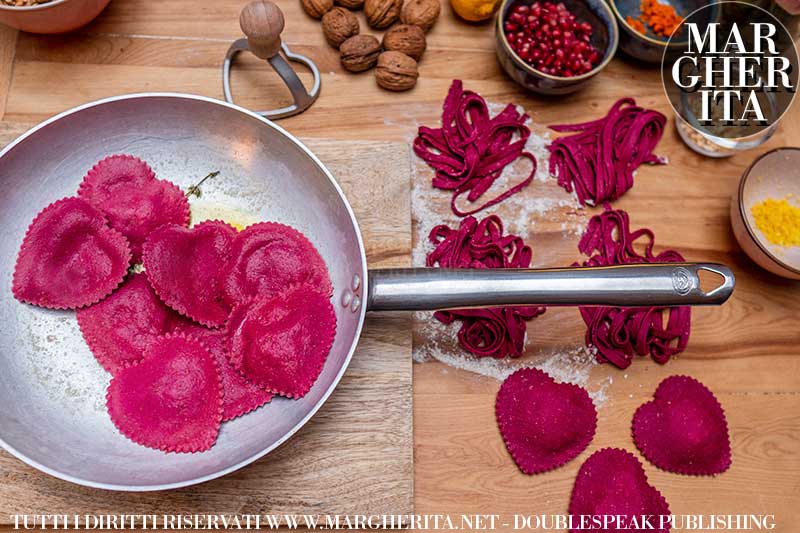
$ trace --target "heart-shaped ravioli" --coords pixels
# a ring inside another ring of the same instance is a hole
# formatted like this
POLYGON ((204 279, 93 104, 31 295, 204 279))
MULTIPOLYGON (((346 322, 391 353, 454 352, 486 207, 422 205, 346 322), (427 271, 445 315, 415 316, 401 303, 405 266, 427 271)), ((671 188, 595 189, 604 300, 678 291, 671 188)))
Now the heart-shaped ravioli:
POLYGON ((214 443, 219 431, 223 413, 223 404, 221 376, 217 363, 200 341, 183 335, 163 336, 151 345, 140 362, 119 371, 112 379, 107 392, 107 407, 112 421, 121 433, 133 441, 144 446, 169 452, 194 452, 208 450, 214 443))
POLYGON ((15 266, 12 288, 13 295, 21 301, 46 308, 61 309, 75 309, 96 303, 111 293, 124 280, 131 258, 131 252, 127 241, 123 235, 108 226, 107 220, 99 211, 80 198, 68 197, 53 203, 39 213, 29 227, 22 243, 15 266))
POLYGON ((134 261, 138 261, 141 256, 143 243, 150 233, 161 225, 172 223, 182 226, 188 226, 190 214, 188 200, 179 187, 170 182, 156 179, 152 169, 144 162, 129 155, 116 155, 100 160, 87 174, 80 185, 78 194, 106 215, 111 226, 122 233, 130 242, 134 261))
POLYGON ((298 398, 306 394, 320 374, 334 339, 336 326, 336 317, 328 296, 307 285, 298 285, 290 287, 270 298, 262 297, 253 298, 236 306, 231 313, 227 326, 229 338, 229 357, 232 365, 246 378, 267 390, 287 397, 298 398))
POLYGON ((227 300, 232 305, 255 296, 272 297, 290 285, 306 283, 327 296, 331 293, 331 284, 327 268, 321 256, 310 242, 303 234, 288 226, 272 222, 252 224, 237 235, 232 247, 232 254, 224 281, 224 288, 227 300))
POLYGON ((594 453, 582 465, 577 475, 572 493, 569 510, 573 523, 570 533, 598 531, 599 527, 591 521, 591 517, 610 517, 614 519, 603 531, 617 533, 628 532, 632 530, 647 530, 662 533, 669 533, 669 506, 662 494, 649 484, 644 470, 638 458, 623 449, 605 448, 594 453), (586 522, 581 525, 581 517, 590 517, 586 522))
POLYGON ((231 308, 224 300, 220 277, 230 256, 231 245, 237 230, 222 221, 206 221, 190 229, 175 224, 162 226, 150 234, 144 246, 143 262, 150 282, 158 295, 166 304, 180 313, 206 326, 215 327, 224 325, 231 308))
POLYGON ((725 471, 731 466, 731 452, 727 421, 722 407, 712 392, 700 382, 687 376, 671 376, 662 381, 656 389, 653 400, 642 405, 635 413, 632 426, 634 441, 644 456, 657 467, 672 472, 693 475, 715 475, 725 471))
POLYGON ((534 474, 550 470, 564 464, 579 455, 590 443, 595 433, 597 417, 594 405, 586 390, 573 384, 556 383, 549 375, 539 369, 523 368, 513 373, 503 383, 496 398, 496 417, 500 432, 512 457, 520 469, 527 474, 534 474))
POLYGON ((195 324, 191 324, 187 322, 178 327, 178 331, 198 339, 209 351, 218 363, 221 372, 222 380, 224 406, 223 421, 227 421, 248 413, 272 400, 273 394, 244 378, 231 364, 227 356, 227 348, 228 340, 226 331, 208 328, 195 324))
POLYGON ((131 186, 141 186, 148 182, 156 179, 155 173, 149 165, 144 161, 131 155, 117 154, 105 158, 99 161, 92 167, 84 178, 80 186, 89 189, 93 192, 107 196, 122 193, 131 186))
POLYGON ((132 274, 112 295, 94 305, 80 309, 76 313, 78 324, 85 339, 94 356, 107 371, 113 374, 141 359, 144 353, 155 340, 171 331, 177 323, 184 319, 163 303, 152 289, 144 273, 132 274))

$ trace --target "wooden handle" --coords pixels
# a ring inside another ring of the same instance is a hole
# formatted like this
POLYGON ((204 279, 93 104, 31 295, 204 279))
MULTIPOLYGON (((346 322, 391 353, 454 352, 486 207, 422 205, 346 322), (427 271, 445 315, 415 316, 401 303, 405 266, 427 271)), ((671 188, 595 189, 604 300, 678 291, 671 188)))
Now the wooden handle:
POLYGON ((280 35, 284 27, 284 18, 283 14, 276 4, 268 0, 255 0, 244 7, 240 15, 240 27, 247 37, 250 51, 262 59, 268 59, 274 56, 280 51, 281 43, 280 35))

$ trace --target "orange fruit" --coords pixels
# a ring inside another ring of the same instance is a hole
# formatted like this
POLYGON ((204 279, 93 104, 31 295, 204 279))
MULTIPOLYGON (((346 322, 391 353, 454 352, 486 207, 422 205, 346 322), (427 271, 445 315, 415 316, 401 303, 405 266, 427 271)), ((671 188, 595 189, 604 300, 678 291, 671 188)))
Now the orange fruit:
POLYGON ((451 6, 458 16, 465 20, 473 22, 477 22, 485 20, 492 16, 500 4, 500 0, 450 0, 451 6))

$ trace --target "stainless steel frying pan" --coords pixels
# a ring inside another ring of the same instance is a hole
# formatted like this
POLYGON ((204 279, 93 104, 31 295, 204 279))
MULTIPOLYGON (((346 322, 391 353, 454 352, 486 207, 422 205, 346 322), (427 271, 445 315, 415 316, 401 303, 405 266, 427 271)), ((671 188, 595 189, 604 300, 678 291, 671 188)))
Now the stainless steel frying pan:
POLYGON ((100 488, 133 491, 159 490, 190 485, 222 476, 258 459, 284 442, 314 415, 339 382, 356 347, 366 311, 423 309, 506 304, 577 304, 674 305, 722 304, 731 293, 735 282, 729 269, 720 265, 658 265, 609 268, 508 271, 393 270, 369 272, 356 218, 335 179, 309 150, 283 129, 247 110, 205 97, 171 94, 141 94, 106 99, 67 111, 30 130, 0 153, 1 254, 0 345, 0 443, 7 451, 40 470, 68 481, 100 488), (72 312, 46 311, 14 301, 10 291, 14 261, 25 230, 37 212, 56 199, 74 194, 81 178, 94 162, 112 153, 132 153, 150 162, 160 176, 186 187, 213 169, 223 173, 198 203, 213 202, 266 219, 289 223, 308 235, 327 262, 335 288, 334 301, 338 323, 335 341, 321 376, 306 397, 295 401, 278 398, 259 410, 224 425, 216 445, 209 452, 194 454, 167 454, 136 445, 117 433, 102 405, 109 376, 97 365, 81 338, 72 312), (723 276, 722 285, 710 292, 701 291, 697 273, 704 268, 723 276))

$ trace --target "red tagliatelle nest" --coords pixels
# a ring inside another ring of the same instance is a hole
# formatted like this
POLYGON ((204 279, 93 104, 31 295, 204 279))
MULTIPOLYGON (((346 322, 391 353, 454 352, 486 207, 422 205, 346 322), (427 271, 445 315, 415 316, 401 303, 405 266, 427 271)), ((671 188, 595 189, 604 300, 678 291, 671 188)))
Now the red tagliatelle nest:
MULTIPOLYGON (((519 236, 509 234, 504 236, 502 221, 496 216, 489 216, 479 222, 470 215, 462 220, 458 229, 452 229, 445 225, 439 225, 430 232, 429 239, 437 247, 427 255, 426 266, 438 266, 442 268, 526 268, 531 264, 532 252, 519 236)), ((446 325, 458 320, 463 322, 458 334, 459 344, 469 352, 479 357, 489 356, 499 358, 507 356, 518 357, 523 352, 527 321, 545 312, 545 307, 507 307, 502 308, 450 310, 437 312, 433 315, 446 325)))
POLYGON ((642 405, 635 413, 632 426, 634 441, 644 456, 657 467, 672 472, 693 475, 715 475, 725 471, 731 466, 731 452, 727 421, 722 407, 712 392, 700 382, 687 376, 671 376, 662 381, 656 389, 653 400, 642 405))
POLYGON ((667 119, 662 113, 637 106, 633 98, 624 98, 616 102, 605 117, 585 123, 554 125, 549 128, 558 132, 576 132, 571 135, 559 137, 547 147, 550 153, 549 172, 557 176, 559 184, 570 193, 574 189, 579 201, 585 205, 598 205, 618 198, 633 186, 633 173, 642 163, 663 164, 664 160, 653 154, 653 150, 661 138, 667 119))
POLYGON ((523 368, 513 373, 503 383, 496 398, 496 416, 499 429, 508 450, 518 467, 526 474, 537 474, 560 466, 577 457, 590 443, 595 433, 597 418, 596 410, 586 390, 574 384, 556 383, 549 375, 539 369, 523 368))
POLYGON ((491 119, 485 100, 475 92, 463 90, 461 80, 454 80, 444 102, 441 128, 420 127, 413 146, 415 153, 436 171, 432 184, 437 188, 454 191, 450 208, 459 216, 473 214, 498 203, 521 190, 531 182, 536 170, 536 161, 533 155, 523 150, 531 132, 525 124, 528 115, 519 113, 514 105, 510 104, 499 114, 491 119), (505 167, 520 157, 529 159, 533 167, 528 177, 482 205, 467 211, 461 211, 456 204, 459 197, 466 192, 468 202, 476 202, 493 184, 500 176, 505 167))
POLYGON ((128 242, 122 234, 110 227, 102 213, 80 198, 70 197, 52 203, 40 212, 29 226, 19 251, 13 275, 12 292, 18 300, 42 307, 56 309, 76 309, 96 303, 110 294, 124 280, 131 258, 131 252, 128 242))
POLYGON ((668 522, 661 526, 662 520, 666 522, 670 513, 668 503, 660 492, 648 483, 648 479, 640 462, 633 454, 621 449, 605 448, 596 452, 585 461, 578 472, 573 489, 569 509, 573 524, 570 533, 597 531, 620 533, 636 530, 647 530, 659 533, 668 533, 670 529, 668 522), (611 521, 606 527, 590 522, 593 517, 611 521), (642 524, 649 517, 651 527, 642 524), (585 523, 581 524, 581 517, 587 517, 585 523))
MULTIPOLYGON (((587 326, 586 343, 596 348, 598 361, 609 362, 620 368, 625 368, 631 364, 634 354, 644 356, 649 354, 656 362, 664 364, 671 356, 683 351, 688 343, 691 323, 691 307, 580 307, 580 313, 587 326)), ((630 232, 629 215, 621 210, 614 210, 607 204, 605 212, 592 217, 579 244, 579 250, 590 257, 582 266, 603 266, 636 263, 664 263, 685 261, 675 250, 665 250, 657 255, 653 254, 654 236, 649 228, 630 232), (640 254, 633 245, 640 239, 644 241, 644 255, 640 254)))
POLYGON ((223 394, 220 370, 214 358, 197 339, 181 335, 162 337, 148 347, 141 361, 118 372, 109 385, 107 395, 107 407, 113 423, 124 435, 141 445, 170 452, 193 452, 208 450, 215 442, 223 416, 223 394))

